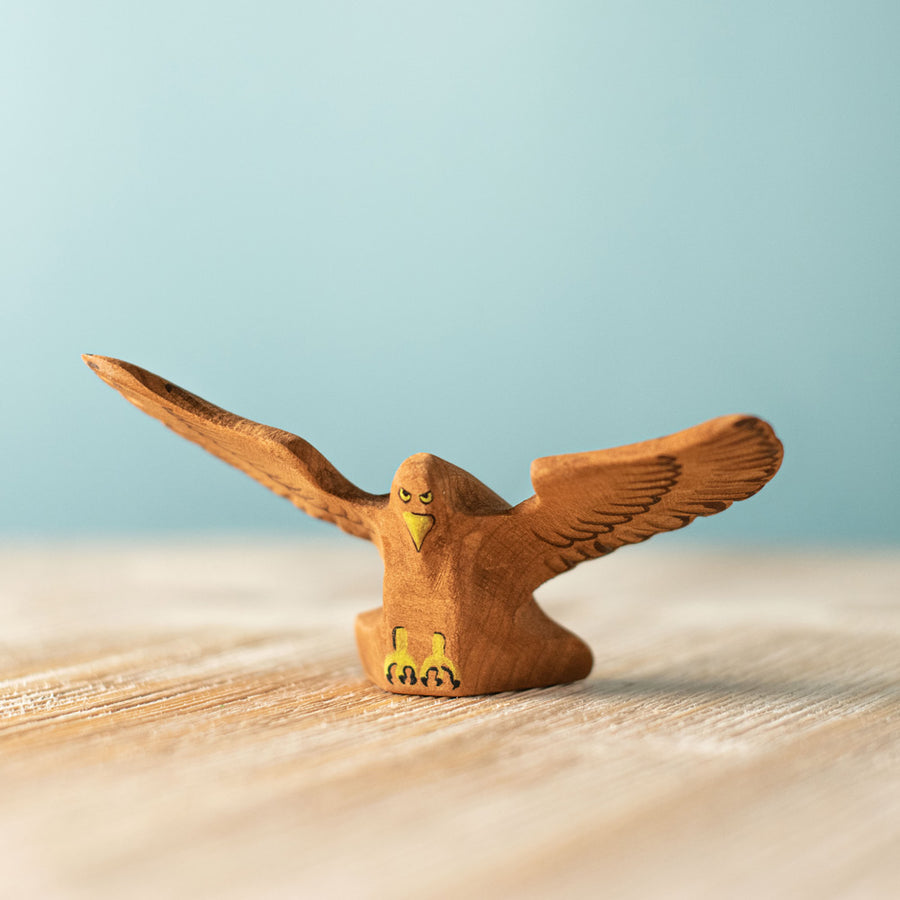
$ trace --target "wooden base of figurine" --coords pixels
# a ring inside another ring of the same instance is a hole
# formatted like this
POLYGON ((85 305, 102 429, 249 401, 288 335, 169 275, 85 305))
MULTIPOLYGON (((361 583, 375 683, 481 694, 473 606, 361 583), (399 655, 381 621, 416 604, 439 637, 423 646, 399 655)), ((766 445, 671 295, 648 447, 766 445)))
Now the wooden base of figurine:
POLYGON ((590 649, 581 639, 553 621, 532 600, 520 608, 515 618, 504 620, 501 628, 491 633, 427 622, 417 620, 404 625, 389 622, 382 608, 370 610, 357 616, 355 627, 358 649, 366 676, 377 686, 392 693, 431 696, 469 696, 549 686, 583 679, 590 673, 593 661, 590 649))

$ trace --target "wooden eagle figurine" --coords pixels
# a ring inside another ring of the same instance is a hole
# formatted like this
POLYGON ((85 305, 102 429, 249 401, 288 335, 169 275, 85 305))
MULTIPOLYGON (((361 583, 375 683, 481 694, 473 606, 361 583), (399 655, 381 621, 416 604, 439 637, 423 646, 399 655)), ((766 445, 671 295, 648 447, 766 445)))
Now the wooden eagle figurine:
POLYGON ((412 455, 399 466, 388 494, 370 494, 356 487, 307 442, 298 436, 236 416, 137 366, 111 358, 84 355, 85 363, 134 405, 306 511, 376 545, 384 562, 383 607, 360 614, 355 624, 358 649, 367 677, 384 690, 405 694, 462 696, 553 685, 585 678, 593 665, 591 651, 582 640, 550 619, 536 604, 532 593, 543 583, 585 561, 719 512, 759 491, 778 472, 783 448, 768 422, 746 415, 723 416, 669 436, 612 449, 539 458, 530 465, 535 495, 513 507, 465 470, 428 453, 412 455))

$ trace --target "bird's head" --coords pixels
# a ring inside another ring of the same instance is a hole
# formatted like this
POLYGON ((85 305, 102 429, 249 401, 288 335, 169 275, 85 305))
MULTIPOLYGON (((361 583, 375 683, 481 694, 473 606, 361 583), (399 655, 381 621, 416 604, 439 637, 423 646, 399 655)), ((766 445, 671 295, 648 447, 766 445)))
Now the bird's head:
POLYGON ((448 532, 456 516, 487 514, 509 509, 509 505, 497 495, 466 471, 431 454, 420 453, 406 459, 397 471, 392 482, 390 501, 391 507, 403 521, 417 553, 421 552, 426 539, 431 532, 448 532))

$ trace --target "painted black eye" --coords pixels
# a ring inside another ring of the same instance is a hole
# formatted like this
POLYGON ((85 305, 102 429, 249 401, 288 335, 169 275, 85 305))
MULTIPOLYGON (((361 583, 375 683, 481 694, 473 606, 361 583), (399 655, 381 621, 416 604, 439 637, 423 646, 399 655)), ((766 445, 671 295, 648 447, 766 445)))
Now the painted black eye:
POLYGON ((408 491, 401 487, 398 492, 399 497, 404 503, 408 503, 411 499, 411 495, 408 491))
POLYGON ((429 491, 419 495, 419 499, 422 503, 426 505, 432 502, 433 498, 433 492, 429 491))

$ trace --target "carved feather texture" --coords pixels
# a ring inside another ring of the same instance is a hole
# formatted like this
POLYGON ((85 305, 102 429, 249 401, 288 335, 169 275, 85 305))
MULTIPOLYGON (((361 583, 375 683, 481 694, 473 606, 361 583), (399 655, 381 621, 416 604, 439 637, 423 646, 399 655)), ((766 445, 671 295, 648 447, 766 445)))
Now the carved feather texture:
POLYGON ((84 360, 100 377, 138 408, 160 421, 172 430, 245 473, 310 515, 332 523, 350 534, 371 540, 377 540, 375 519, 387 502, 387 496, 368 494, 350 482, 310 444, 296 435, 248 420, 228 412, 138 366, 108 357, 85 355, 84 360))
POLYGON ((608 450, 541 458, 532 463, 532 481, 536 495, 512 510, 534 555, 535 565, 527 575, 532 588, 583 561, 603 556, 626 544, 637 543, 658 533, 682 528, 697 517, 715 514, 756 493, 776 474, 782 460, 783 448, 769 424, 756 417, 736 415, 721 417, 667 437, 608 450))

